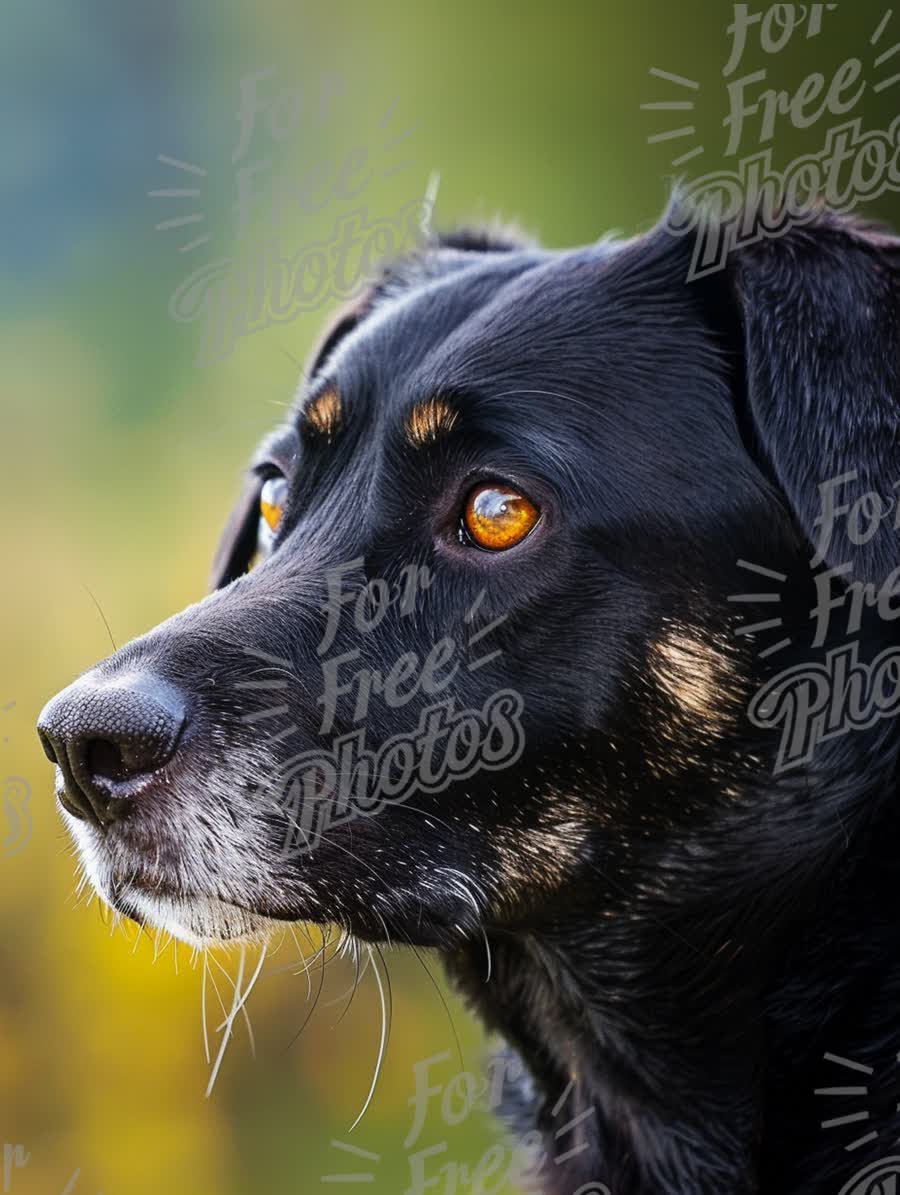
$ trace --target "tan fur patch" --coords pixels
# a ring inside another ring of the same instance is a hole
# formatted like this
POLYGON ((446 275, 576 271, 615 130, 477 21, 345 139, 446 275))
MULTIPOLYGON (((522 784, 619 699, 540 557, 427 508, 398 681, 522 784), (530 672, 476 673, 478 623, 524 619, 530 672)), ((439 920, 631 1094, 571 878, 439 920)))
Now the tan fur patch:
POLYGON ((409 442, 415 446, 419 446, 437 439, 439 435, 449 432, 456 424, 459 418, 458 413, 444 400, 437 398, 430 398, 416 405, 407 417, 406 426, 406 434, 409 442))
POLYGON ((652 654, 656 679, 663 689, 692 721, 700 720, 708 729, 719 730, 726 723, 733 697, 732 691, 733 677, 727 656, 712 643, 683 627, 673 626, 653 645, 652 654))
POLYGON ((337 391, 333 387, 329 387, 305 408, 304 415, 307 425, 315 432, 330 438, 340 430, 343 415, 341 399, 337 391))
POLYGON ((579 864, 583 845, 588 833, 588 822, 579 804, 551 787, 547 792, 548 809, 537 827, 504 830, 495 843, 502 891, 498 907, 513 911, 518 902, 549 894, 563 886, 576 870, 579 864))

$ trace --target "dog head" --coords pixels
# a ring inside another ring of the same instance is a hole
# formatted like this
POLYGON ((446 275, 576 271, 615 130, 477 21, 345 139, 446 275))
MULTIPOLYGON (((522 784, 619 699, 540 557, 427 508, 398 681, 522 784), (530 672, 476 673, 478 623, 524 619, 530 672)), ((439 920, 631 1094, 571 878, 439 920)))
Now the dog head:
MULTIPOLYGON (((696 233, 675 236, 670 219, 638 239, 555 253, 502 237, 454 236, 394 265, 334 323, 308 369, 290 418, 260 447, 216 558, 213 593, 104 660, 47 705, 38 727, 57 774, 57 797, 93 885, 118 910, 196 943, 262 935, 278 920, 336 922, 359 936, 449 945, 490 925, 531 929, 586 908, 611 915, 657 883, 687 898, 751 865, 761 886, 780 877, 785 809, 811 850, 825 830, 806 787, 772 783, 777 734, 747 720, 747 704, 759 683, 807 650, 821 481, 854 472, 858 491, 888 494, 900 476, 897 441, 897 314, 892 241, 825 214, 798 229, 736 249, 718 274, 687 279, 696 233), (777 576, 785 580, 776 617, 770 605, 777 576)), ((852 543, 842 522, 823 552, 826 566, 850 560, 854 578, 880 582, 897 562, 890 535, 852 543)), ((833 766, 842 783, 863 769, 864 739, 851 736, 833 766)))

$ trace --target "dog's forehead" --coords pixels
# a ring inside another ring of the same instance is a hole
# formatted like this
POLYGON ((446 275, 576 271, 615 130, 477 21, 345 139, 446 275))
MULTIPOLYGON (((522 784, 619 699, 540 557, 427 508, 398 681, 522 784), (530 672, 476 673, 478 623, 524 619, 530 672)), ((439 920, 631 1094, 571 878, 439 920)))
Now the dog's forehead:
POLYGON ((496 254, 453 254, 456 259, 445 271, 430 273, 425 267, 419 277, 398 286, 388 288, 357 328, 346 338, 329 363, 329 371, 336 383, 348 388, 355 383, 361 391, 377 399, 380 406, 392 397, 401 402, 418 388, 417 397, 428 397, 421 392, 447 343, 454 335, 465 335, 471 344, 480 333, 482 323, 481 314, 517 279, 540 263, 545 255, 532 252, 496 254))
POLYGON ((451 392, 478 394, 496 390, 500 383, 523 388, 543 367, 552 372, 572 327, 587 326, 601 292, 603 264, 619 250, 615 242, 601 242, 583 249, 562 251, 528 250, 493 253, 444 253, 387 287, 335 348, 298 401, 297 414, 301 427, 331 436, 341 422, 413 424, 413 440, 445 413, 439 399, 451 392))

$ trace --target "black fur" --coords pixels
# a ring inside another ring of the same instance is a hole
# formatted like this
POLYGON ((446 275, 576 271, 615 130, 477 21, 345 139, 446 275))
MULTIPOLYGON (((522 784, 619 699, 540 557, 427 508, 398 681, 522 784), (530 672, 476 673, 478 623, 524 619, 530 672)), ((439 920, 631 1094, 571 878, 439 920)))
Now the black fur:
MULTIPOLYGON (((564 1144, 586 1148, 540 1172, 547 1195, 572 1195, 593 1180, 619 1195, 801 1195, 837 1191, 867 1162, 888 1155, 900 1131, 896 1054, 900 1046, 900 830, 896 724, 885 720, 822 744, 804 768, 773 772, 778 736, 749 722, 746 705, 767 677, 847 639, 841 627, 813 646, 813 551, 820 482, 855 468, 863 490, 889 495, 899 479, 897 249, 890 235, 823 213, 804 226, 732 251, 722 272, 688 282, 693 238, 672 236, 666 224, 635 240, 557 253, 479 234, 460 235, 396 265, 337 323, 311 365, 298 412, 262 455, 216 561, 218 592, 99 665, 98 677, 147 669, 192 695, 192 732, 155 796, 97 840, 119 853, 105 893, 129 914, 128 884, 178 889, 185 777, 219 764, 219 787, 203 801, 237 804, 221 777, 222 751, 250 750, 270 729, 244 720, 257 697, 235 686, 262 667, 246 648, 289 660, 295 737, 267 749, 273 762, 319 743, 320 639, 326 567, 361 557, 363 578, 397 578, 405 564, 427 564, 433 579, 413 619, 393 615, 367 637, 342 624, 332 653, 359 648, 360 664, 387 670, 407 650, 423 655, 444 635, 457 636, 481 589, 476 626, 506 617, 485 642, 503 653, 473 673, 461 668, 451 691, 460 707, 476 708, 498 687, 522 694, 526 750, 517 763, 348 823, 273 877, 221 871, 216 895, 276 918, 337 922, 362 938, 436 946, 476 1013, 524 1058, 533 1097, 518 1099, 520 1117, 544 1129, 551 1159, 563 1150, 553 1132, 587 1110, 564 1144), (543 509, 538 530, 510 552, 490 554, 459 541, 459 509, 475 480, 499 477, 515 483, 543 509), (261 477, 280 468, 290 476, 290 503, 271 556, 251 572, 261 477), (770 587, 737 564, 743 559, 786 575, 778 628, 742 637, 739 624, 772 618, 772 604, 735 604, 728 597, 770 587), (412 404, 437 395, 459 414, 452 431, 416 448, 403 431, 412 404), (815 1096, 815 1089, 850 1082, 825 1053, 872 1067, 869 1104, 815 1096), (314 435, 302 412, 330 384, 339 390, 344 417, 335 435, 314 435), (854 1130, 822 1130, 821 1121, 867 1107, 878 1138, 848 1153, 854 1130), (769 658, 758 653, 787 633, 792 644, 769 658)), ((897 537, 889 525, 861 549, 837 533, 825 563, 852 562, 854 576, 880 584, 900 562, 897 537)), ((416 725, 423 694, 399 711, 374 701, 365 727, 373 744, 416 725)), ((855 639, 865 660, 897 641, 895 625, 869 610, 855 639)), ((278 816, 264 811, 244 823, 248 836, 279 838, 278 816)), ((354 729, 352 702, 342 702, 332 735, 354 729)), ((205 841, 215 873, 216 840, 205 841)))

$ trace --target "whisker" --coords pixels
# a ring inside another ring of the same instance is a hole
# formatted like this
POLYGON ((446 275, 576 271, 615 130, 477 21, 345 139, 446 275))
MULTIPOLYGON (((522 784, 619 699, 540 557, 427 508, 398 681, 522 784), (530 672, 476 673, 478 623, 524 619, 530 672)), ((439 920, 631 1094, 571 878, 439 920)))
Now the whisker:
POLYGON ((107 619, 97 598, 88 586, 82 583, 82 586, 88 594, 100 615, 105 627, 114 651, 118 650, 116 643, 113 636, 107 619))
POLYGON ((246 958, 246 948, 241 945, 238 969, 234 984, 234 992, 230 1015, 226 1016, 223 1026, 222 1038, 206 1091, 206 1097, 209 1098, 213 1089, 222 1061, 233 1031, 233 1020, 240 1005, 242 984, 246 958))
POLYGON ((204 951, 203 958, 203 967, 201 989, 201 1014, 203 1034, 204 1053, 207 1066, 210 1064, 210 1058, 209 1039, 207 1021, 207 1008, 208 955, 204 951))
MULTIPOLYGON (((224 1001, 214 975, 211 969, 208 974, 222 1012, 223 1016, 227 1015, 224 1001)), ((221 966, 217 959, 212 956, 208 955, 209 960, 221 969, 231 983, 230 978, 221 966)))
POLYGON ((450 1008, 437 981, 416 947, 411 940, 407 938, 407 944, 422 967, 433 987, 446 1013, 454 1040, 460 1064, 461 1072, 466 1070, 465 1062, 460 1041, 450 1008))
POLYGON ((358 1116, 348 1131, 352 1132, 361 1121, 371 1103, 380 1073, 386 1047, 387 1033, 387 1013, 384 987, 379 970, 374 960, 373 946, 367 946, 367 951, 370 958, 378 989, 381 1011, 381 1033, 375 1071, 366 1100, 358 1116))
POLYGON ((297 948, 300 958, 304 973, 307 979, 308 989, 307 999, 310 999, 312 994, 311 982, 309 976, 309 968, 306 964, 306 960, 299 942, 297 939, 294 925, 289 923, 289 928, 297 948))
POLYGON ((354 980, 345 1006, 333 1028, 337 1028, 341 1023, 349 1011, 361 982, 365 975, 369 963, 368 956, 361 968, 360 965, 360 952, 356 943, 354 943, 354 951, 355 969, 354 980))
MULTIPOLYGON (((323 958, 323 965, 321 971, 318 988, 312 1006, 300 1026, 291 1039, 286 1048, 285 1053, 296 1042, 309 1022, 318 1004, 324 984, 325 973, 324 952, 327 944, 323 941, 322 947, 315 957, 322 954, 323 958)), ((315 958, 311 962, 315 961, 315 958)))

